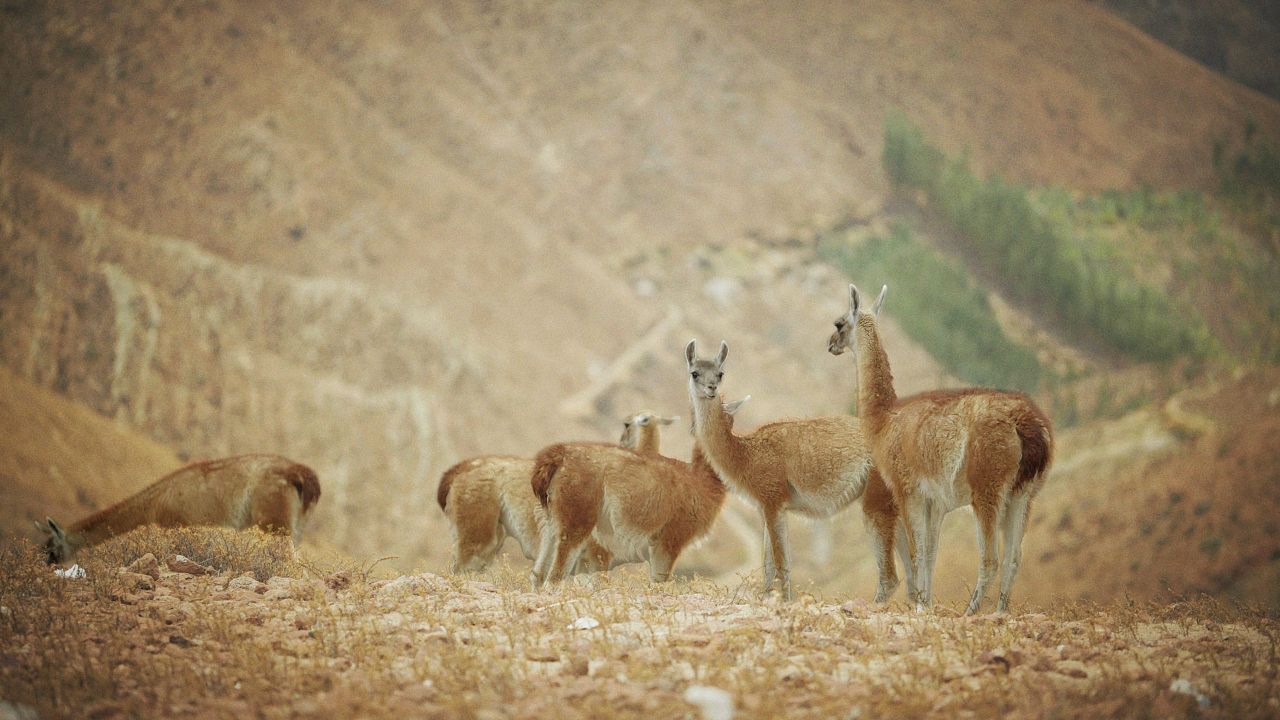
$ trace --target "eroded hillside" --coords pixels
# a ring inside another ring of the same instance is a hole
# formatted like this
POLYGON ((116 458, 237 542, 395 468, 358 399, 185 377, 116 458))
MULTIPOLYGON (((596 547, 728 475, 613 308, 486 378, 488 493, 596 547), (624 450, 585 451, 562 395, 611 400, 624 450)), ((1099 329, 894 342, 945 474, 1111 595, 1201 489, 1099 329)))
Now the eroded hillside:
MULTIPOLYGON (((0 360, 21 377, 137 430, 188 458, 254 451, 282 452, 315 466, 325 487, 315 529, 357 556, 398 555, 404 564, 444 561, 443 519, 431 504, 436 476, 455 459, 480 452, 532 453, 551 438, 615 438, 617 418, 641 407, 686 414, 680 349, 690 336, 732 345, 727 393, 754 396, 741 427, 779 416, 847 412, 853 373, 821 352, 828 324, 840 308, 844 278, 809 253, 765 241, 844 222, 879 222, 887 187, 878 160, 885 111, 904 107, 949 148, 971 147, 975 163, 1024 179, 1084 187, 1212 181, 1206 158, 1214 141, 1252 117, 1265 134, 1280 128, 1278 105, 1215 76, 1091 5, 957 3, 812 4, 796 14, 777 4, 619 6, 388 3, 344 9, 231 2, 150 7, 7 2, 0 28, 0 360)), ((893 326, 900 389, 908 392, 948 381, 936 361, 893 326)), ((742 539, 721 529, 705 551, 742 539)), ((668 447, 686 453, 689 439, 679 432, 668 447)))

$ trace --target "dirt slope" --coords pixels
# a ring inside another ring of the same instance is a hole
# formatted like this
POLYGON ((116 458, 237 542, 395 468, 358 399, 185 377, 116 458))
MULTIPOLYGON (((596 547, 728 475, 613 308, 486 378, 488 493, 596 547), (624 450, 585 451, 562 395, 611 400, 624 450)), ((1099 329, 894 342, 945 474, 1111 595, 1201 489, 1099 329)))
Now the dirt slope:
POLYGON ((0 534, 32 539, 39 537, 31 522, 49 515, 66 523, 114 502, 178 467, 179 461, 170 450, 118 422, 100 416, 81 405, 24 380, 8 369, 0 367, 0 506, 6 510, 0 515, 0 534))
MULTIPOLYGON (((850 373, 821 354, 821 339, 842 295, 841 279, 805 263, 791 264, 747 236, 780 237, 842 217, 875 215, 884 190, 877 162, 883 113, 901 106, 952 148, 970 145, 976 161, 1021 177, 1079 186, 1204 181, 1211 140, 1250 116, 1274 135, 1280 106, 1200 68, 1097 8, 1079 3, 811 3, 800 13, 772 3, 639 5, 416 3, 405 1, 347 8, 232 2, 162 8, 9 2, 0 13, 0 363, 24 377, 141 431, 187 457, 273 450, 310 463, 326 483, 317 529, 354 553, 437 562, 448 552, 431 498, 438 473, 461 456, 485 452, 530 454, 551 439, 615 437, 617 416, 648 405, 670 413, 684 409, 680 348, 690 335, 733 345, 731 392, 756 396, 745 422, 844 411, 850 373)), ((904 340, 903 391, 938 383, 937 365, 904 340)))

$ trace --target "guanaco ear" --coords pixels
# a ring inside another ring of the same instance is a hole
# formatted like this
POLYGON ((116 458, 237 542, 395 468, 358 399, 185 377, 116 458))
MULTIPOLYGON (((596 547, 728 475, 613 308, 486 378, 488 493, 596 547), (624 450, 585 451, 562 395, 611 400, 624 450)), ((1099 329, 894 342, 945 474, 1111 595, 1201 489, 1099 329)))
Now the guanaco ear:
POLYGON ((872 312, 877 318, 883 306, 887 292, 887 284, 882 286, 882 289, 872 307, 872 312))
POLYGON ((688 367, 691 369, 695 360, 696 344, 696 339, 691 339, 685 349, 685 355, 688 367))
POLYGON ((742 398, 724 405, 724 409, 726 413, 732 416, 735 415, 742 406, 751 399, 751 395, 747 395, 742 398))
POLYGON ((727 343, 723 340, 722 340, 719 352, 715 359, 716 366, 722 366, 727 357, 728 349, 727 343))
POLYGON ((51 517, 47 517, 46 522, 49 528, 48 532, 52 535, 60 539, 65 537, 65 534, 63 530, 51 517))
POLYGON ((849 311, 851 316, 856 317, 859 306, 859 294, 855 284, 851 283, 849 285, 849 311))
POLYGON ((670 425, 674 423, 680 419, 679 416, 672 416, 668 417, 658 417, 657 422, 662 425, 670 425))

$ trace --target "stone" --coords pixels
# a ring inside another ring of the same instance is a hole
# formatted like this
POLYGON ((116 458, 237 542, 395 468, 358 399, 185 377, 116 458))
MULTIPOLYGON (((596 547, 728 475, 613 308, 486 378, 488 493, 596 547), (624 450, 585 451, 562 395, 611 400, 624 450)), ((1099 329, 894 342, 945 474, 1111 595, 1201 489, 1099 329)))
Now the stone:
POLYGON ((167 560, 166 564, 171 571, 191 575, 208 575, 213 573, 213 569, 209 567, 196 562, 182 555, 176 555, 167 560))
POLYGON ((158 561, 154 554, 147 553, 138 558, 128 566, 125 569, 131 572, 149 576, 153 579, 159 579, 160 575, 160 570, 158 561))

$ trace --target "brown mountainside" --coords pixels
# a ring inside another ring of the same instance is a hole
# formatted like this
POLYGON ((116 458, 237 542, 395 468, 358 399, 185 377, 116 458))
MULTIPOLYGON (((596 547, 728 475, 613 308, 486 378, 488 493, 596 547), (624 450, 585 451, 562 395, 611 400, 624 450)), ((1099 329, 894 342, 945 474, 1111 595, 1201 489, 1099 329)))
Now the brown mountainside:
MULTIPOLYGON (((616 419, 640 406, 685 413, 680 347, 690 335, 732 345, 729 393, 755 395, 742 427, 778 416, 842 412, 852 391, 851 369, 821 353, 827 325, 839 308, 841 279, 824 266, 791 263, 787 251, 742 238, 876 216, 885 189, 878 161, 883 114, 901 106, 950 147, 970 146, 976 162, 1022 178, 1079 187, 1206 182, 1210 144, 1252 117, 1267 134, 1280 129, 1280 106, 1205 70, 1095 7, 1082 4, 1080 3, 807 3, 799 10, 775 3, 610 5, 392 2, 351 7, 233 2, 164 6, 6 2, 0 15, 0 362, 20 376, 130 425, 188 458, 265 450, 289 455, 317 467, 325 488, 319 530, 352 553, 437 561, 447 553, 431 496, 438 473, 464 454, 532 451, 553 438, 616 436, 616 419)), ((944 380, 933 361, 899 333, 897 370, 904 393, 944 380)))

